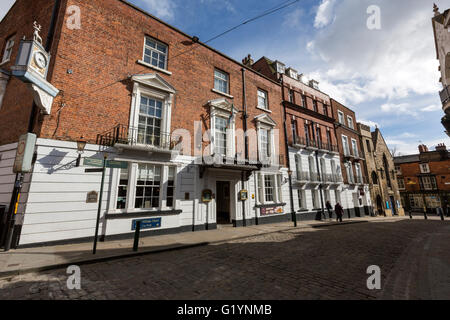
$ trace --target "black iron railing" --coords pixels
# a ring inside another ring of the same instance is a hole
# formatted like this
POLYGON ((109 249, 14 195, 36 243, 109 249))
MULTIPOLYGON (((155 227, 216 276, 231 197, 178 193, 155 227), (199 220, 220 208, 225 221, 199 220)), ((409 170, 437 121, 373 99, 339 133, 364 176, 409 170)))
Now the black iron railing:
POLYGON ((171 140, 171 134, 157 131, 149 132, 146 127, 131 127, 123 125, 118 125, 105 133, 97 135, 97 144, 107 146, 113 146, 117 144, 121 144, 133 146, 137 145, 148 146, 169 150, 173 148, 173 144, 171 140))

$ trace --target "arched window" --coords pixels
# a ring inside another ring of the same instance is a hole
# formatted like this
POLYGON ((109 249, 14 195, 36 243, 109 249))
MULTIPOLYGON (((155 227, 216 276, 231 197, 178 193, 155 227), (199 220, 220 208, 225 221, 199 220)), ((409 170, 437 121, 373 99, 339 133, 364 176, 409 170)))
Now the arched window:
POLYGON ((371 175, 373 184, 378 184, 378 179, 377 175, 375 171, 372 171, 371 175))

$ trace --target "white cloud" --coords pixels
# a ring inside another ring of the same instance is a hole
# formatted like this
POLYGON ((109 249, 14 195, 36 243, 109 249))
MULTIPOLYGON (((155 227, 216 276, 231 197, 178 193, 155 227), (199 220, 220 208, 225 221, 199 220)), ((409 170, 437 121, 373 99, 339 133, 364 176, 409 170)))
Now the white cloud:
POLYGON ((0 22, 12 6, 14 4, 15 0, 1 0, 0 3, 0 22))
POLYGON ((299 9, 297 9, 293 11, 288 13, 285 17, 283 24, 283 26, 286 26, 292 28, 297 28, 301 26, 301 19, 303 14, 303 10, 299 9))
POLYGON ((413 139, 401 140, 389 137, 388 136, 385 140, 387 144, 390 149, 396 148, 398 152, 404 155, 415 154, 419 153, 418 148, 418 144, 425 144, 431 152, 438 144, 443 143, 447 146, 450 146, 450 139, 446 138, 440 139, 432 139, 421 141, 413 139))
POLYGON ((162 19, 172 20, 174 17, 174 13, 176 5, 175 4, 172 0, 141 0, 144 9, 148 10, 150 13, 162 19))
POLYGON ((318 8, 314 23, 314 27, 317 28, 321 28, 326 26, 329 25, 334 18, 334 11, 333 11, 335 3, 335 0, 322 0, 322 2, 318 8))
POLYGON ((439 90, 439 73, 437 69, 438 63, 436 59, 431 21, 432 13, 430 8, 432 4, 422 0, 380 0, 376 2, 381 9, 382 30, 369 30, 366 24, 368 16, 366 11, 370 1, 342 0, 333 4, 323 0, 316 17, 316 25, 326 27, 319 30, 313 42, 307 48, 326 63, 315 72, 320 74, 321 82, 331 93, 338 93, 342 101, 356 104, 377 99, 399 99, 408 97, 412 94, 422 95, 429 94, 436 94, 439 90), (329 23, 334 16, 333 24, 329 23), (334 10, 329 9, 334 6, 334 10))
POLYGON ((375 129, 376 127, 380 128, 380 125, 376 122, 369 120, 364 120, 358 119, 358 123, 359 122, 370 127, 372 128, 370 129, 375 129))
POLYGON ((217 8, 220 9, 222 9, 223 8, 231 13, 236 13, 236 10, 230 1, 226 0, 201 0, 199 1, 203 4, 207 4, 212 5, 217 8))
POLYGON ((410 107, 409 104, 405 103, 397 104, 390 103, 386 103, 381 106, 381 110, 384 112, 386 112, 398 114, 403 114, 410 111, 410 107))
POLYGON ((438 111, 442 110, 441 106, 433 104, 434 105, 430 105, 422 109, 422 111, 427 112, 431 112, 438 111))

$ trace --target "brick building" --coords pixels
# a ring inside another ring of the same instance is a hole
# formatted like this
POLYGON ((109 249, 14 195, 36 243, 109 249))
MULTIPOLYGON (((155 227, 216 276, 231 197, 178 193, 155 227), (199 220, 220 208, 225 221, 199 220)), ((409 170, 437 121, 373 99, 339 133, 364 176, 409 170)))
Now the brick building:
POLYGON ((365 169, 368 179, 370 192, 374 210, 376 215, 384 215, 388 216, 397 215, 404 215, 404 210, 401 201, 399 188, 395 173, 394 160, 388 147, 380 131, 377 127, 372 133, 370 127, 358 122, 358 130, 361 135, 361 150, 363 150, 365 157, 365 169))
POLYGON ((359 216, 369 215, 372 207, 367 180, 366 170, 364 170, 364 159, 365 155, 361 146, 360 134, 357 129, 355 112, 333 99, 331 99, 331 107, 335 124, 335 129, 338 143, 343 179, 345 185, 346 193, 350 198, 346 200, 351 203, 349 211, 350 216, 354 215, 359 216))
POLYGON ((450 200, 450 154, 445 145, 440 143, 434 151, 429 151, 426 145, 420 145, 418 154, 395 157, 394 162, 403 204, 407 210, 417 211, 421 212, 426 211, 432 213, 436 213, 436 208, 443 207, 444 209, 450 200))
POLYGON ((12 171, 19 135, 32 131, 38 136, 33 171, 25 174, 17 221, 21 245, 93 237, 98 203, 87 202, 87 194, 100 190, 100 173, 85 173, 86 167, 76 165, 78 156, 77 141, 84 140, 88 142, 82 154, 83 158, 102 159, 106 151, 108 159, 128 162, 127 168, 106 170, 105 189, 103 196, 100 233, 106 237, 131 235, 135 220, 154 218, 159 222, 157 230, 148 230, 155 234, 216 228, 219 223, 238 225, 290 220, 288 173, 285 159, 283 122, 281 87, 278 82, 230 58, 125 1, 38 0, 34 1, 17 0, 0 24, 0 46, 3 58, 0 67, 1 106, 0 113, 0 204, 9 206, 15 177, 12 171), (41 24, 42 54, 49 53, 49 62, 36 89, 34 78, 23 80, 30 75, 15 76, 19 51, 25 45, 21 39, 33 39, 33 24, 34 20, 41 24), (44 89, 52 87, 60 91, 53 100, 44 89), (248 190, 248 200, 239 201, 240 190, 248 190), (82 28, 71 25, 78 12, 82 28), (243 130, 249 131, 249 137, 244 140, 243 130))
MULTIPOLYGON (((294 174, 292 183, 294 206, 300 214, 300 218, 307 219, 314 217, 319 220, 328 200, 333 207, 338 201, 347 211, 350 217, 359 211, 360 204, 353 200, 352 190, 345 187, 342 176, 338 144, 334 124, 336 120, 333 116, 330 97, 319 90, 317 81, 311 80, 307 84, 302 74, 292 68, 286 68, 285 64, 279 61, 274 61, 262 56, 257 62, 248 61, 255 70, 281 83, 283 92, 283 104, 286 117, 285 123, 290 167, 294 174)), ((371 200, 367 198, 363 202, 369 206, 371 200)))

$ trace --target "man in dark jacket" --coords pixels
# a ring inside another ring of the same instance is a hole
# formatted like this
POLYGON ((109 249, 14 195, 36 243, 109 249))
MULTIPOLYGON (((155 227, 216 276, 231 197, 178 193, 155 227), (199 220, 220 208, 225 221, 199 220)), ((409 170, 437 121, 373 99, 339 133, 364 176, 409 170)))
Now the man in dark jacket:
POLYGON ((338 202, 335 206, 335 212, 337 216, 337 221, 342 222, 342 219, 344 212, 343 208, 338 202))
POLYGON ((328 202, 327 200, 326 204, 326 208, 328 212, 329 216, 329 219, 332 220, 332 214, 333 216, 332 210, 332 206, 329 200, 328 202))

